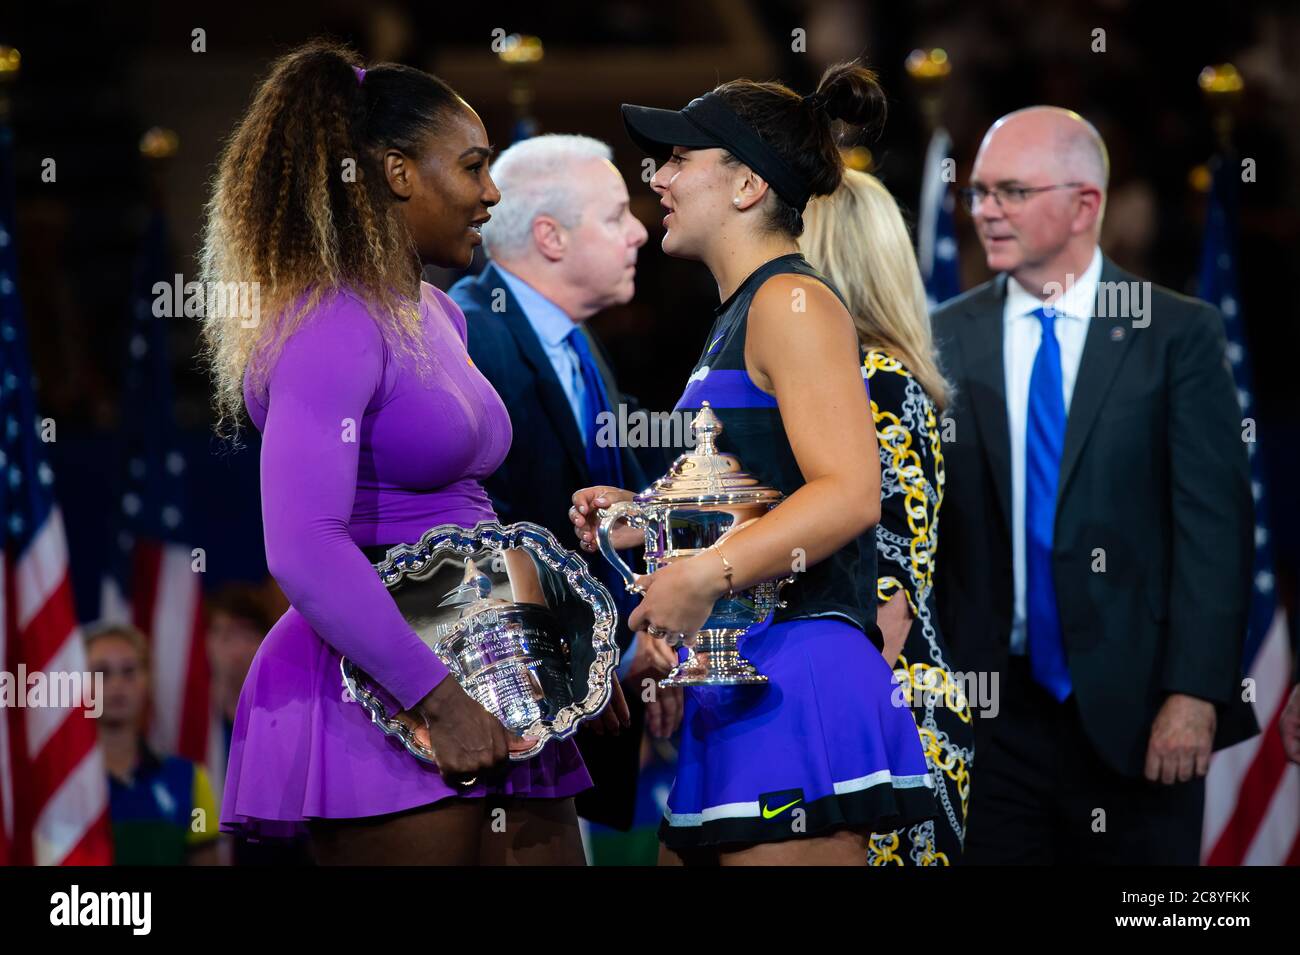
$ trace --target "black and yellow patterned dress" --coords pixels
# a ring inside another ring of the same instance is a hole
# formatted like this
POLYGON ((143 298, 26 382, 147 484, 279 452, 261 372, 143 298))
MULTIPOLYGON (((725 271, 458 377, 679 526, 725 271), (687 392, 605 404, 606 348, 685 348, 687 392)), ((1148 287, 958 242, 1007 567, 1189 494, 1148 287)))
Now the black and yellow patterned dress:
POLYGON ((938 817, 898 831, 872 834, 868 862, 874 865, 951 865, 960 861, 965 834, 973 759, 973 730, 968 702, 949 665, 949 654, 939 629, 932 591, 944 475, 939 418, 933 401, 900 361, 881 351, 865 352, 864 375, 868 382, 881 459, 881 518, 876 537, 878 565, 877 599, 880 604, 900 594, 911 606, 914 621, 894 670, 901 694, 916 719, 940 810, 938 817))

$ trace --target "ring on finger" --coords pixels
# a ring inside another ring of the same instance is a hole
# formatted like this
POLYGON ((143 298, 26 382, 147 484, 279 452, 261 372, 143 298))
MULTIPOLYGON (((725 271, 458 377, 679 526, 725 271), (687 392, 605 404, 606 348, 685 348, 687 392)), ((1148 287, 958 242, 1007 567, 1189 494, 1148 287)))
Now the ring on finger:
POLYGON ((649 634, 656 637, 668 637, 669 631, 654 625, 648 625, 645 631, 649 634))

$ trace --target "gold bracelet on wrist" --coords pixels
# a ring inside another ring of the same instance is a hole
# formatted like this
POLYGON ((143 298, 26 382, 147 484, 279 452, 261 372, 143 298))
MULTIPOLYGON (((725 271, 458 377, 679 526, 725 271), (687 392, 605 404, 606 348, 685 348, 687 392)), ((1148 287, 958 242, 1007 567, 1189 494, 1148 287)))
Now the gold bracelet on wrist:
POLYGON ((722 562, 724 577, 727 583, 727 595, 728 599, 734 598, 733 580, 732 577, 734 570, 733 566, 722 551, 719 545, 716 543, 710 547, 716 551, 722 562))

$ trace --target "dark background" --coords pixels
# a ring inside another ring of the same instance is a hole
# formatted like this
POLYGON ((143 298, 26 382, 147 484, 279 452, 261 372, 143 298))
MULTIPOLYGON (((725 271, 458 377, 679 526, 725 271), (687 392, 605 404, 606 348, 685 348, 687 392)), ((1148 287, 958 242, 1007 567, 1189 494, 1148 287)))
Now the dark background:
MULTIPOLYGON (((542 131, 585 133, 610 142, 651 239, 641 253, 636 300, 592 319, 595 330, 609 346, 624 388, 652 408, 671 408, 695 358, 718 296, 704 267, 663 256, 656 201, 641 177, 641 159, 623 133, 617 107, 623 101, 676 108, 725 79, 781 79, 800 92, 810 92, 825 64, 863 53, 890 95, 891 117, 872 150, 876 171, 912 219, 927 133, 902 63, 913 47, 943 46, 954 64, 942 107, 963 182, 984 129, 1003 112, 1040 102, 1074 108, 1100 127, 1114 164, 1102 248, 1122 266, 1179 291, 1194 291, 1205 208, 1191 175, 1216 150, 1211 121, 1195 81, 1203 65, 1232 60, 1247 82, 1233 137, 1239 154, 1257 160, 1258 180, 1241 188, 1241 306, 1256 376, 1260 445, 1271 491, 1271 521, 1282 598, 1293 607, 1300 526, 1295 494, 1300 408, 1294 373, 1296 297, 1286 286, 1300 264, 1300 63, 1300 5, 1290 3, 1031 2, 1024 0, 881 2, 753 2, 722 0, 557 4, 551 3, 291 2, 100 5, 24 2, 0 15, 0 41, 22 50, 22 72, 12 91, 18 166, 20 280, 38 376, 40 411, 57 422, 59 440, 50 446, 70 541, 79 614, 95 616, 99 573, 114 533, 121 450, 120 396, 131 302, 131 271, 152 204, 166 205, 178 271, 195 279, 194 256, 216 155, 272 58, 315 34, 349 40, 368 61, 396 60, 437 72, 477 109, 498 149, 508 144, 514 118, 508 74, 490 47, 493 29, 541 36, 547 53, 533 75, 534 113, 542 131), (161 171, 140 158, 138 139, 152 125, 176 130, 181 150, 161 171), (56 157, 58 182, 41 183, 41 162, 56 157), (206 53, 191 52, 193 29, 206 30, 206 53), (795 29, 806 30, 806 52, 791 51, 795 29), (1097 28, 1106 30, 1106 52, 1091 52, 1097 28)), ((209 385, 196 357, 197 323, 177 318, 171 331, 177 419, 188 460, 189 535, 208 551, 208 584, 263 577, 255 430, 242 450, 230 450, 210 435, 209 385)), ((964 288, 988 278, 968 217, 958 214, 964 288)), ((430 273, 445 288, 451 276, 430 273)))

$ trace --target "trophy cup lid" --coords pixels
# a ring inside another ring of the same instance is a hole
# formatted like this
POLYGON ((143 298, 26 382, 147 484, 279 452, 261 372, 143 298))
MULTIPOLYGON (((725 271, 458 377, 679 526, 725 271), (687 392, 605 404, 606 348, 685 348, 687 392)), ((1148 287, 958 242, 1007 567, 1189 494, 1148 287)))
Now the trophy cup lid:
POLYGON ((716 440, 724 427, 706 400, 692 421, 691 428, 695 443, 694 449, 679 456, 664 476, 634 498, 637 504, 689 503, 698 504, 724 501, 732 503, 777 503, 783 498, 781 492, 763 484, 755 476, 744 470, 736 456, 716 450, 716 440))

